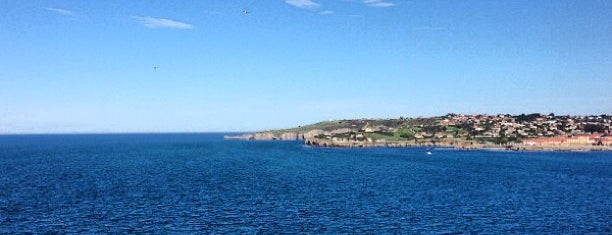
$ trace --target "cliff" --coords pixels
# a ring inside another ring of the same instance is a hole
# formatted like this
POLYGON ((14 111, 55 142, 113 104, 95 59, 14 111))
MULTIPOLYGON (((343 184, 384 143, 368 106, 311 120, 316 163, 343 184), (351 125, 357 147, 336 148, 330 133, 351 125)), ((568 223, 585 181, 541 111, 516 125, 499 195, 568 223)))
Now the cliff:
POLYGON ((258 132, 250 134, 245 134, 237 136, 225 136, 226 139, 232 139, 255 140, 302 140, 315 138, 316 136, 327 133, 326 131, 316 129, 312 130, 303 132, 295 131, 266 131, 258 132))

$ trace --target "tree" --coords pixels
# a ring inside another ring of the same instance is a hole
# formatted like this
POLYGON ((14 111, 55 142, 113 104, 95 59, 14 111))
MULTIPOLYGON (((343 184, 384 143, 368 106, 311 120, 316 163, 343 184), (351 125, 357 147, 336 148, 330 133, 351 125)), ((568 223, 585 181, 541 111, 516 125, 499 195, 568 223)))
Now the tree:
POLYGON ((515 118, 517 122, 531 122, 540 117, 542 116, 538 113, 533 113, 528 115, 522 114, 513 118, 515 118))
POLYGON ((605 127, 603 125, 597 124, 586 124, 584 127, 584 131, 587 132, 603 132, 605 127))

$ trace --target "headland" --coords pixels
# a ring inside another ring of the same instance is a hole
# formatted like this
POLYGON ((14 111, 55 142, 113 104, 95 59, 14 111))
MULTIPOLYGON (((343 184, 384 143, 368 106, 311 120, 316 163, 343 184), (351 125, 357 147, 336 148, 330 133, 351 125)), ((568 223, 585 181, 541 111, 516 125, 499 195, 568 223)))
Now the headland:
POLYGON ((579 151, 612 150, 612 115, 557 116, 552 114, 543 115, 538 113, 517 115, 503 114, 494 115, 478 114, 455 114, 451 113, 443 116, 425 117, 377 119, 350 119, 326 121, 304 126, 286 129, 263 131, 235 136, 226 136, 226 139, 267 140, 299 140, 310 146, 329 147, 407 147, 430 146, 446 147, 462 149, 486 149, 531 150, 579 151))

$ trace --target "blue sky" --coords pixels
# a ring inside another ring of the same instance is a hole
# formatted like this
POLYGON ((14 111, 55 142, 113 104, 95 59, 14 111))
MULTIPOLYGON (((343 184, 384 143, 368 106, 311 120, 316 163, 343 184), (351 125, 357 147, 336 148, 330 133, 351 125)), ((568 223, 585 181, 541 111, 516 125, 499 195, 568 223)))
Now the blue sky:
POLYGON ((0 133, 133 132, 246 131, 297 126, 328 119, 442 115, 446 113, 505 113, 612 114, 612 0, 479 1, 327 0, 243 0, 172 1, 166 0, 118 1, 0 1, 0 133), (247 7, 250 14, 241 13, 247 7))

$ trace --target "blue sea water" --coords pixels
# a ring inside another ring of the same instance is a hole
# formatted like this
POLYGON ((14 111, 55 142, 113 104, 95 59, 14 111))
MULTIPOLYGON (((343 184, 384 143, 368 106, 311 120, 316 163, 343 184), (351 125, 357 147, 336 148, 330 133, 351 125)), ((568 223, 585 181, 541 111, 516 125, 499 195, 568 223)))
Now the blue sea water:
POLYGON ((16 135, 0 136, 0 233, 125 233, 129 232, 144 233, 343 233, 512 233, 595 234, 612 233, 612 152, 525 152, 434 150, 432 156, 419 148, 378 148, 358 149, 306 147, 300 142, 247 141, 223 140, 222 134, 119 134, 115 135, 16 135))

